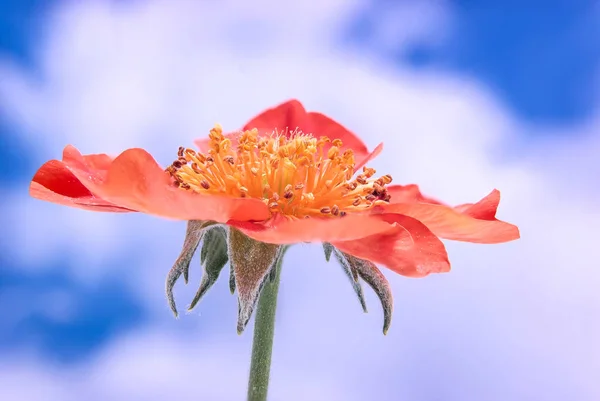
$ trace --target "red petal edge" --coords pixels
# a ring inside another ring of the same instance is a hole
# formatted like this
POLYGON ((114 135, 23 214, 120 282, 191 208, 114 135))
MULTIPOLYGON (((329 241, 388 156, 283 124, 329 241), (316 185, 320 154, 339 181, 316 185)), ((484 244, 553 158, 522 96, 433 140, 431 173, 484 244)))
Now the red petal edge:
MULTIPOLYGON (((56 160, 52 160, 45 163, 36 173, 32 179, 29 192, 32 197, 42 200, 63 205, 92 211, 107 212, 130 212, 134 211, 114 204, 96 196, 85 187, 73 174, 68 168, 65 162, 56 160)), ((106 169, 112 159, 107 155, 89 155, 82 158, 80 162, 98 168, 98 174, 102 174, 102 169, 106 169)), ((64 158, 68 160, 73 147, 66 147, 64 153, 64 158)), ((92 171, 88 170, 88 174, 92 175, 92 171)))
POLYGON ((496 219, 495 216, 500 199, 500 194, 499 190, 493 190, 490 194, 475 204, 465 204, 453 208, 442 204, 422 203, 418 201, 410 203, 392 203, 381 208, 386 213, 395 213, 412 217, 422 222, 435 234, 443 238, 447 239, 477 243, 499 243, 511 241, 520 238, 519 229, 515 225, 496 219))
POLYGON ((431 232, 425 225, 413 218, 406 216, 394 214, 383 214, 378 216, 384 221, 392 225, 394 229, 384 233, 372 235, 355 241, 331 242, 334 246, 342 251, 372 262, 381 264, 401 275, 409 277, 423 277, 433 273, 441 273, 450 271, 450 265, 445 247, 438 237, 431 232))
POLYGON ((389 223, 374 215, 349 215, 342 218, 315 218, 290 220, 277 214, 274 218, 264 223, 254 223, 229 220, 228 224, 237 228, 249 237, 262 242, 277 244, 292 244, 302 242, 329 242, 355 240, 371 235, 384 233, 394 229, 389 223))
MULTIPOLYGON (((321 113, 315 112, 307 112, 301 103, 297 100, 293 99, 265 111, 252 119, 243 126, 242 130, 258 129, 260 135, 269 135, 275 130, 282 132, 287 132, 299 129, 306 133, 311 133, 318 137, 327 136, 331 139, 340 139, 343 143, 341 150, 352 149, 355 155, 356 171, 381 152, 382 145, 378 146, 373 152, 369 152, 366 146, 359 137, 337 122, 321 113)), ((195 145, 203 152, 208 151, 209 138, 202 138, 194 141, 195 145)), ((232 142, 234 149, 237 143, 237 132, 225 134, 232 142)), ((325 149, 329 148, 329 144, 325 149)))
MULTIPOLYGON (((58 195, 67 196, 76 195, 97 202, 98 200, 117 207, 146 213, 163 217, 184 220, 213 220, 224 223, 230 219, 245 220, 264 220, 270 217, 267 206, 259 200, 196 194, 174 187, 169 177, 147 151, 138 148, 126 150, 108 164, 108 169, 93 169, 100 164, 91 163, 87 156, 83 156, 73 146, 66 146, 63 156, 63 162, 53 161, 43 166, 34 178, 46 184, 51 183, 54 189, 60 189, 58 195), (56 171, 56 163, 61 167, 56 171)), ((42 199, 73 206, 62 198, 46 195, 42 199)), ((32 195, 38 197, 42 195, 39 188, 32 188, 32 195)))
POLYGON ((418 186, 414 184, 409 184, 407 185, 390 185, 386 188, 388 193, 391 197, 390 202, 391 204, 400 203, 411 203, 415 202, 437 204, 444 204, 437 200, 426 196, 422 194, 418 186))

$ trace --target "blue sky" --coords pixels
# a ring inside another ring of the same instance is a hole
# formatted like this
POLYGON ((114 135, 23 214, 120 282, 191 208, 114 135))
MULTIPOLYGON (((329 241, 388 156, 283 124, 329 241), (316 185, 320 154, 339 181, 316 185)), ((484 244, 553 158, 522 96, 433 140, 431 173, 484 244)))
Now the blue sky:
MULTIPOLYGON (((407 47, 385 49, 383 55, 401 63, 408 62, 420 68, 433 68, 473 76, 489 85, 502 100, 519 116, 530 121, 558 124, 567 124, 590 116, 594 111, 598 85, 597 73, 600 60, 600 27, 598 23, 600 10, 596 1, 569 2, 551 1, 544 8, 534 3, 497 2, 492 0, 480 1, 448 2, 449 6, 456 14, 451 33, 444 39, 435 43, 418 41, 407 47)), ((399 2, 387 1, 373 1, 368 4, 351 25, 349 38, 350 42, 356 41, 366 48, 377 45, 373 34, 383 10, 396 7, 399 2)))
MULTIPOLYGON (((0 349, 9 359, 0 372, 9 373, 4 392, 20 399, 63 399, 70 377, 80 379, 75 395, 141 399, 167 391, 188 400, 193 383, 157 379, 157 390, 147 393, 106 372, 128 372, 124 357, 139 361, 139 387, 154 375, 141 368, 156 358, 171 372, 189 368, 201 370, 218 383, 224 371, 231 372, 232 388, 203 393, 209 399, 241 399, 249 341, 249 336, 235 336, 235 301, 220 281, 196 313, 173 321, 162 295, 163 280, 183 239, 183 225, 142 216, 107 216, 75 211, 27 199, 27 182, 44 160, 58 157, 63 146, 71 142, 86 152, 116 153, 127 147, 145 146, 163 162, 170 160, 168 149, 200 135, 216 121, 236 128, 262 109, 294 96, 363 133, 370 147, 383 140, 391 154, 376 163, 404 182, 420 182, 427 192, 453 203, 474 201, 496 186, 503 191, 505 206, 500 216, 523 226, 524 240, 495 248, 449 244, 454 273, 420 281, 391 277, 397 304, 391 335, 382 338, 376 298, 369 297, 371 314, 362 316, 342 273, 325 264, 316 246, 294 252, 283 283, 274 397, 285 397, 299 377, 305 377, 305 392, 312 399, 363 397, 376 384, 379 399, 472 399, 557 400, 573 394, 590 401, 600 393, 588 372, 600 366, 600 349, 591 342, 600 329, 593 321, 600 309, 599 299, 590 283, 599 278, 585 255, 593 251, 589 223, 597 220, 597 182, 599 139, 600 8, 591 1, 543 7, 499 7, 497 2, 358 2, 347 6, 333 0, 294 8, 295 22, 282 7, 265 0, 253 9, 231 0, 229 5, 151 2, 89 2, 11 1, 0 4, 0 180, 4 206, 0 279, 0 349), (47 390, 46 398, 19 385, 19 380, 38 380, 47 390), (360 383, 355 391, 343 386, 347 376, 360 383), (325 371, 313 368, 330 360, 338 361, 325 371), (313 350, 318 356, 308 357, 294 348, 313 350), (359 366, 380 366, 366 373, 359 366), (575 338, 579 344, 566 346, 564 342, 575 338)), ((183 304, 196 290, 182 287, 177 294, 183 304)))

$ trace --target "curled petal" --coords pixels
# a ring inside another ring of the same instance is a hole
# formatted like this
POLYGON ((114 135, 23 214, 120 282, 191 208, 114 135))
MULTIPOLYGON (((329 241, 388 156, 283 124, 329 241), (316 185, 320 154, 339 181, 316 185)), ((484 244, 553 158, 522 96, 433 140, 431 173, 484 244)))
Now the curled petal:
POLYGON ((364 166, 370 161, 377 157, 382 151, 383 149, 383 143, 380 143, 373 151, 364 155, 364 157, 357 157, 355 152, 355 158, 356 164, 354 170, 356 172, 364 166))
POLYGON ((487 196, 477 203, 462 205, 455 208, 439 204, 417 203, 395 203, 387 205, 383 208, 385 212, 405 215, 417 219, 427 226, 433 233, 443 238, 478 243, 499 243, 514 240, 520 237, 518 228, 511 224, 496 219, 495 215, 500 199, 500 191, 494 190, 487 196))
POLYGON ((500 200, 500 193, 498 190, 494 189, 490 194, 475 204, 464 204, 454 207, 456 211, 476 219, 484 220, 497 221, 495 217, 500 200))
MULTIPOLYGON (((64 161, 52 160, 45 163, 35 174, 30 185, 30 195, 35 198, 46 201, 87 210, 109 212, 131 212, 132 210, 116 205, 101 198, 92 193, 69 169, 64 161)), ((82 161, 77 161, 79 167, 90 176, 98 176, 98 180, 105 175, 112 159, 107 155, 91 155, 81 157, 82 161)), ((65 152, 68 160, 68 146, 65 152)))
POLYGON ((424 277, 431 273, 438 273, 450 271, 450 265, 444 244, 424 224, 413 218, 402 215, 385 213, 379 216, 381 220, 386 222, 394 228, 390 231, 368 236, 364 238, 352 241, 343 241, 331 243, 338 249, 361 259, 381 264, 401 275, 409 277, 424 277))
POLYGON ((251 220, 264 220, 270 216, 267 206, 261 200, 246 198, 236 198, 197 194, 177 188, 173 185, 170 177, 145 150, 137 148, 127 150, 111 161, 108 170, 95 170, 73 146, 67 146, 63 156, 63 165, 79 183, 78 188, 84 187, 96 198, 125 209, 129 209, 163 217, 184 220, 212 220, 225 223, 228 219, 251 220))
POLYGON ((99 212, 114 212, 118 213, 135 212, 132 210, 121 207, 115 205, 96 197, 88 191, 85 193, 81 193, 74 197, 63 195, 52 191, 36 182, 31 182, 29 192, 32 197, 49 202, 66 206, 99 212))
POLYGON ((255 223, 244 221, 229 221, 228 224, 237 228, 248 236, 258 241, 275 244, 292 244, 300 242, 329 242, 355 240, 371 235, 382 233, 393 230, 392 226, 377 215, 348 215, 342 218, 312 218, 291 220, 281 216, 277 215, 266 223, 255 223))

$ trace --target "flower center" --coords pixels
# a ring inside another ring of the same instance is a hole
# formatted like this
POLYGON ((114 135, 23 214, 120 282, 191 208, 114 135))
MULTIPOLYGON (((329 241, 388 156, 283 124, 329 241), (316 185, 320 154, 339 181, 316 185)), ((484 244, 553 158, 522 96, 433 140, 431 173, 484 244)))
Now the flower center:
POLYGON ((262 199, 273 213, 278 213, 289 218, 304 218, 314 216, 342 217, 348 213, 360 212, 389 201, 390 197, 385 188, 393 179, 389 174, 373 180, 375 170, 367 167, 354 179, 354 155, 352 150, 339 151, 343 141, 337 139, 331 140, 327 137, 316 138, 296 130, 289 137, 275 133, 267 137, 259 136, 256 128, 239 134, 237 149, 233 150, 231 140, 224 136, 221 127, 217 125, 209 132, 210 148, 207 154, 202 154, 190 149, 179 148, 178 159, 166 169, 174 179, 179 188, 200 193, 262 199), (331 142, 331 147, 325 152, 325 144, 331 142))

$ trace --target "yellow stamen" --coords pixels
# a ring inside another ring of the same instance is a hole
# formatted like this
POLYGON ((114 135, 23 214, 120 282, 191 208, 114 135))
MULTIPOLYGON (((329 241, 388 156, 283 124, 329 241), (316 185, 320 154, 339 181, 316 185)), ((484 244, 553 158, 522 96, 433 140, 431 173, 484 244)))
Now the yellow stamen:
POLYGON ((237 149, 232 149, 231 141, 223 135, 222 128, 218 124, 209 132, 210 148, 207 154, 200 154, 191 149, 179 148, 178 158, 167 170, 180 188, 198 193, 215 194, 233 197, 246 197, 262 199, 272 212, 291 218, 304 218, 313 216, 342 217, 349 213, 365 211, 376 205, 389 202, 390 197, 385 187, 393 179, 389 174, 373 180, 375 169, 364 167, 362 173, 352 180, 355 165, 353 152, 349 149, 341 153, 342 141, 338 139, 331 140, 326 137, 317 138, 299 131, 294 131, 288 136, 275 133, 268 137, 259 137, 256 129, 245 131, 239 135, 237 149), (332 146, 325 152, 324 147, 328 142, 332 146))

